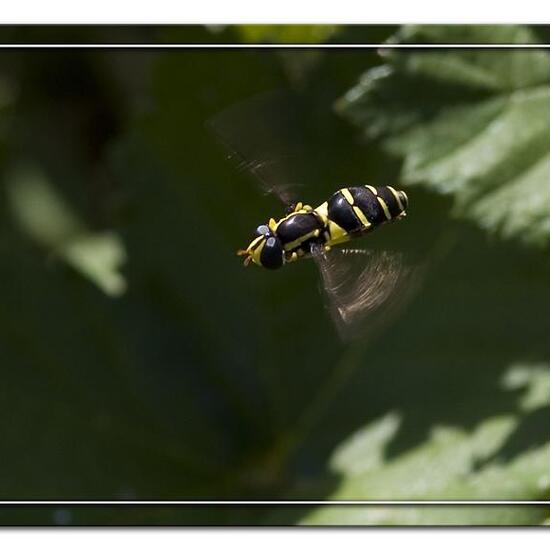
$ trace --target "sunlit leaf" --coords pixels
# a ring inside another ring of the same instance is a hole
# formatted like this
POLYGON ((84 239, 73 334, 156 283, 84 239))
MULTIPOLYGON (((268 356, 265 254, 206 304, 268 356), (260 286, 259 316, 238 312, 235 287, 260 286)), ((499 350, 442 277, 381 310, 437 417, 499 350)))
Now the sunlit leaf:
MULTIPOLYGON (((502 461, 498 457, 510 447, 521 431, 521 422, 528 417, 521 414, 488 418, 469 431, 440 427, 434 429, 426 442, 395 459, 384 458, 384 452, 399 427, 399 415, 391 413, 363 428, 336 449, 331 462, 332 469, 343 478, 340 485, 330 498, 340 500, 544 500, 550 492, 550 443, 528 449, 510 461, 502 461)), ((378 506, 330 507, 319 508, 301 521, 306 524, 442 525, 446 524, 471 525, 541 523, 549 511, 541 507, 528 512, 517 507, 510 509, 500 506, 475 507, 417 506, 378 506)), ((504 377, 503 385, 509 392, 521 388, 524 392, 521 401, 526 412, 532 412, 548 405, 548 365, 524 365, 510 368, 504 377), (541 390, 536 386, 542 381, 545 389, 541 390)))
MULTIPOLYGON (((550 239, 550 129, 547 116, 550 111, 550 51, 542 49, 475 50, 471 49, 400 50, 384 50, 385 64, 368 70, 357 85, 338 101, 338 110, 362 128, 368 136, 381 137, 386 148, 403 159, 402 180, 411 185, 419 185, 453 197, 456 216, 471 220, 483 228, 504 238, 514 238, 530 244, 545 245, 550 239)), ((534 31, 525 27, 455 27, 438 26, 434 27, 406 27, 391 42, 442 43, 446 41, 481 43, 490 42, 520 44, 538 42, 534 31)))

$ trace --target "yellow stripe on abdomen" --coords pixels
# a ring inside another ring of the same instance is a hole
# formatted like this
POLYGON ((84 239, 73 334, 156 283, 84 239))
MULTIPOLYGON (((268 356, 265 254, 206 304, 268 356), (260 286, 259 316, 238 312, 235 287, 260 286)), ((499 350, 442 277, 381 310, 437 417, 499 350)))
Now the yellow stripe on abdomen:
POLYGON ((376 196, 378 195, 377 189, 374 187, 370 185, 366 185, 364 186, 368 189, 376 196))
POLYGON ((348 203, 353 206, 354 204, 354 199, 351 193, 348 188, 344 188, 340 190, 340 191, 345 198, 348 203))
POLYGON ((361 209, 357 206, 353 206, 353 208, 354 212, 361 222, 364 228, 365 229, 369 229, 371 226, 371 224, 366 217, 361 209))
POLYGON ((389 209, 385 201, 379 196, 377 196, 377 199, 384 212, 385 216, 388 221, 392 219, 389 209))
POLYGON ((399 195, 396 190, 392 187, 391 186, 387 186, 387 187, 393 195, 395 198, 397 203, 400 210, 401 211, 405 210, 404 209, 404 206, 399 195))

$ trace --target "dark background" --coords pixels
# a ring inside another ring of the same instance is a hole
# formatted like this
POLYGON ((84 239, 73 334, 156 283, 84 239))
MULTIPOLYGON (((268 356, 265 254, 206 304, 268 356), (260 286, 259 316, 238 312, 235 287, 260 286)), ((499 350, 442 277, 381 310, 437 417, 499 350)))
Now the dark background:
MULTIPOLYGON (((545 254, 489 240, 481 230, 450 217, 450 200, 418 188, 407 189, 411 205, 408 219, 373 236, 375 244, 415 252, 429 262, 420 290, 405 311, 372 341, 348 346, 341 344, 323 307, 315 268, 306 261, 275 273, 243 268, 234 251, 246 245, 257 223, 283 212, 276 198, 263 195, 249 176, 237 170, 204 125, 213 114, 260 91, 291 87, 304 100, 309 158, 299 160, 305 174, 303 199, 317 204, 340 186, 364 183, 399 185, 399 161, 388 157, 376 142, 365 143, 357 130, 333 111, 333 102, 353 86, 362 72, 380 62, 375 50, 68 50, 4 50, 0 52, 0 170, 4 185, 0 234, 0 498, 5 499, 240 499, 329 498, 340 480, 327 464, 334 448, 359 428, 390 411, 399 411, 403 422, 385 452, 390 461, 425 441, 436 424, 471 430, 485 417, 517 411, 517 393, 501 391, 500 380, 513 360, 548 360, 549 265, 545 254), (66 243, 105 235, 101 245, 83 248, 85 258, 66 262, 66 243), (58 228, 55 208, 41 215, 42 191, 73 214, 58 228), (119 269, 124 281, 102 286, 113 271, 102 255, 126 256, 119 269), (99 261, 99 273, 86 274, 87 261, 99 261)), ((91 509, 61 507, 0 510, 0 523, 260 523, 268 520, 269 508, 160 508, 91 509)), ((232 42, 245 40, 239 29, 116 28, 2 28, 4 41, 154 42, 174 40, 232 42)), ((502 461, 547 440, 547 409, 540 409, 526 434, 503 449, 502 461)), ((337 40, 384 41, 393 28, 340 29, 337 40)), ((298 521, 308 510, 294 508, 287 521, 298 521)))

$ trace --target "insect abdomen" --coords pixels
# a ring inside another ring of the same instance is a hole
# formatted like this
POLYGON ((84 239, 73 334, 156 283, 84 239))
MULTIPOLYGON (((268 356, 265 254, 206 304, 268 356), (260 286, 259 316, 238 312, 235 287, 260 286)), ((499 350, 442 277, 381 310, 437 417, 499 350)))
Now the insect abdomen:
POLYGON ((327 214, 330 221, 334 222, 346 232, 351 233, 359 232, 365 229, 365 225, 362 221, 353 207, 354 200, 349 189, 345 188, 338 191, 332 195, 328 202, 327 214))
POLYGON ((344 188, 336 192, 328 201, 328 217, 349 233, 362 232, 389 221, 403 213, 403 206, 398 203, 396 191, 389 187, 360 186, 356 187, 344 188))

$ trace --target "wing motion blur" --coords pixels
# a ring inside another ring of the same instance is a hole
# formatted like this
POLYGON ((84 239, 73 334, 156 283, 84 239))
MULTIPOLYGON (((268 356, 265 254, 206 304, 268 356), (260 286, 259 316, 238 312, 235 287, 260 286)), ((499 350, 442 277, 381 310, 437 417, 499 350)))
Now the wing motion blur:
POLYGON ((397 252, 342 248, 334 248, 327 252, 320 247, 312 248, 312 255, 321 273, 322 285, 328 300, 327 306, 343 340, 347 341, 359 338, 367 338, 381 328, 396 315, 409 298, 416 287, 419 275, 418 269, 407 263, 403 254, 397 252))
POLYGON ((296 188, 301 187, 302 176, 299 172, 299 159, 307 158, 304 153, 305 141, 302 130, 300 103, 295 96, 284 91, 272 91, 260 95, 227 109, 209 120, 207 124, 229 152, 229 157, 236 159, 240 170, 247 171, 257 178, 265 193, 276 195, 286 206, 295 203, 297 199, 296 188))

